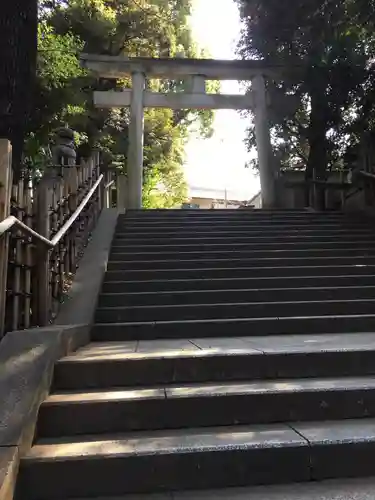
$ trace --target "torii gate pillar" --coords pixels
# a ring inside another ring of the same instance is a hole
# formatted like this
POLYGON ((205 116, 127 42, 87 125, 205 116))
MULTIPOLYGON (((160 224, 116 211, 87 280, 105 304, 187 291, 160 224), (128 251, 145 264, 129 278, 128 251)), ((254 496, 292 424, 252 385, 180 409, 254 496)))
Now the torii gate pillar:
POLYGON ((127 201, 127 205, 129 209, 142 209, 142 203, 143 169, 144 122, 144 110, 143 99, 145 84, 145 74, 138 72, 132 74, 132 86, 130 110, 130 117, 128 141, 128 165, 127 172, 128 176, 127 201))
POLYGON ((128 152, 128 186, 127 209, 142 209, 143 154, 144 130, 144 108, 149 107, 176 109, 252 109, 255 117, 255 131, 259 162, 263 207, 272 208, 276 206, 275 176, 270 136, 268 114, 268 106, 265 83, 265 76, 274 78, 279 69, 267 66, 261 61, 221 61, 201 59, 176 59, 128 58, 121 56, 110 56, 81 54, 82 65, 104 78, 121 78, 132 75, 132 88, 121 91, 94 92, 94 104, 100 108, 109 108, 130 107, 129 141, 128 152), (243 95, 206 94, 205 80, 227 80, 252 81, 252 92, 243 95), (182 92, 172 92, 166 93, 154 92, 145 89, 146 74, 148 78, 180 80, 192 80, 189 89, 182 92))
POLYGON ((270 126, 268 116, 267 98, 264 77, 260 74, 253 76, 252 83, 252 89, 254 93, 254 120, 259 169, 262 199, 262 208, 274 208, 276 204, 275 195, 276 197, 275 180, 272 157, 273 157, 270 136, 270 126))
MULTIPOLYGON (((128 176, 127 209, 142 209, 143 163, 144 127, 144 104, 145 74, 136 71, 132 76, 132 86, 130 108, 129 139, 128 152, 128 176)), ((252 80, 253 102, 256 141, 257 147, 263 208, 275 208, 275 182, 272 161, 272 152, 270 136, 266 90, 264 77, 260 74, 254 76, 252 80)), ((201 88, 197 89, 197 83, 201 83, 197 77, 193 91, 197 93, 205 93, 201 88)))

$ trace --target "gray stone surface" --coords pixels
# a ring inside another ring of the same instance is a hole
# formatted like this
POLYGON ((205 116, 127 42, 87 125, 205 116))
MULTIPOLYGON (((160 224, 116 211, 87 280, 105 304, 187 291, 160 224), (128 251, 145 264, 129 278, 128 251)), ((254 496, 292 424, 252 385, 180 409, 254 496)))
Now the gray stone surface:
POLYGON ((262 354, 306 352, 307 353, 324 352, 361 351, 375 351, 375 333, 359 333, 354 335, 350 333, 348 334, 289 335, 282 335, 266 337, 218 338, 195 339, 189 340, 180 339, 132 341, 126 342, 96 342, 84 347, 64 360, 68 361, 88 361, 98 359, 102 357, 121 358, 131 353, 131 358, 137 357, 133 353, 155 356, 189 354, 195 355, 216 354, 262 354))
POLYGON ((199 349, 195 344, 188 340, 174 339, 176 340, 164 340, 144 341, 140 341, 137 346, 136 351, 138 353, 142 353, 157 352, 161 354, 168 351, 195 351, 199 349))
POLYGON ((44 405, 69 404, 77 404, 107 402, 120 402, 143 401, 153 399, 165 399, 165 389, 151 388, 144 389, 138 388, 132 389, 115 389, 100 391, 95 391, 85 390, 82 392, 77 391, 69 393, 55 393, 49 396, 44 403, 44 405))
POLYGON ((370 332, 368 333, 358 333, 354 335, 352 333, 344 334, 321 334, 299 335, 284 335, 263 337, 253 338, 249 337, 245 339, 249 341, 253 348, 261 350, 266 353, 285 353, 304 352, 308 353, 317 352, 335 352, 350 351, 373 350, 375 347, 375 333, 370 332))
MULTIPOLYGON (((276 486, 228 489, 212 491, 173 493, 173 500, 375 500, 375 478, 362 478, 360 479, 351 479, 347 480, 318 482, 303 484, 280 485, 276 486)), ((125 496, 123 500, 132 500, 128 499, 125 496)))
MULTIPOLYGON (((100 497, 95 500, 375 500, 375 478, 361 478, 336 481, 338 480, 331 481, 313 482, 305 484, 297 484, 243 488, 236 488, 216 490, 185 492, 176 492, 164 495, 129 495, 108 498, 100 497)), ((71 499, 74 500, 84 500, 82 499, 71 499)))
POLYGON ((88 342, 89 330, 87 326, 81 325, 74 326, 55 326, 12 332, 5 336, 0 345, 0 365, 2 369, 0 375, 0 447, 7 446, 19 446, 21 454, 30 446, 33 437, 38 408, 49 392, 53 369, 56 360, 80 346, 88 342))
POLYGON ((33 439, 37 416, 39 407, 49 392, 55 361, 69 352, 87 343, 89 339, 89 329, 87 325, 73 325, 69 326, 53 326, 12 332, 6 335, 0 345, 0 500, 12 500, 19 466, 19 459, 30 447, 33 439))
MULTIPOLYGON (((96 500, 173 500, 173 496, 171 492, 170 494, 160 494, 138 495, 129 495, 118 497, 98 497, 94 499, 96 500)), ((84 499, 80 499, 74 498, 76 499, 68 499, 71 500, 86 500, 84 499)))
POLYGON ((331 391, 344 391, 369 390, 375 390, 375 376, 373 377, 352 377, 330 378, 294 379, 282 379, 269 381, 265 380, 258 381, 240 382, 205 383, 199 384, 186 384, 166 387, 166 391, 167 397, 201 397, 216 396, 235 395, 278 394, 286 394, 312 392, 321 392, 324 394, 331 391))
POLYGON ((201 349, 209 349, 214 350, 217 352, 224 352, 231 353, 229 352, 247 353, 252 354, 256 353, 254 348, 249 343, 247 338, 212 338, 194 339, 192 342, 201 349))
POLYGON ((136 341, 132 341, 128 342, 115 342, 103 343, 99 342, 91 343, 79 349, 75 352, 64 358, 61 362, 68 362, 72 361, 77 362, 88 362, 102 360, 103 358, 111 360, 122 359, 128 355, 134 353, 136 349, 137 343, 136 341))
POLYGON ((313 446, 319 444, 327 445, 336 444, 367 443, 375 441, 375 419, 356 419, 352 420, 313 422, 301 422, 290 425, 313 446))
POLYGON ((123 436, 83 436, 55 439, 42 439, 34 446, 26 457, 25 461, 54 460, 67 460, 83 456, 98 458, 108 456, 146 455, 201 452, 227 450, 244 450, 264 448, 275 448, 292 446, 301 447, 308 447, 307 441, 299 436, 296 432, 284 424, 269 426, 246 426, 224 427, 201 429, 190 429, 129 433, 123 436))
POLYGON ((14 446, 15 447, 8 447, 0 448, 0 500, 12 500, 14 491, 15 481, 17 473, 19 461, 19 457, 18 448, 14 446))
POLYGON ((102 212, 92 238, 81 261, 68 297, 62 306, 55 323, 60 325, 75 324, 90 324, 93 320, 99 292, 107 266, 112 241, 118 217, 118 211, 115 209, 107 209, 102 212))

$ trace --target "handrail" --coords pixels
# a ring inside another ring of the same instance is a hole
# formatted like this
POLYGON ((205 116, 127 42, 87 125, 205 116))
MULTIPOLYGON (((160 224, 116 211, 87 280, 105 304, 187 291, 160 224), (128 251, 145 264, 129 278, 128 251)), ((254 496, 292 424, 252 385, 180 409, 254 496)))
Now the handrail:
POLYGON ((365 177, 370 178, 375 180, 375 174, 361 170, 361 171, 357 172, 361 175, 365 177))
POLYGON ((53 247, 51 241, 41 235, 32 229, 14 216, 9 216, 0 223, 0 238, 14 226, 17 226, 20 230, 29 235, 39 240, 51 248, 53 247))
POLYGON ((7 232, 14 226, 16 226, 25 233, 37 239, 51 249, 55 247, 64 236, 83 210, 101 183, 105 175, 101 174, 93 186, 81 202, 75 211, 68 220, 55 235, 51 241, 32 229, 17 218, 13 216, 8 217, 0 223, 0 237, 7 232))
POLYGON ((51 241, 53 247, 57 245, 61 239, 66 233, 78 217, 87 204, 98 187, 104 178, 104 174, 101 174, 93 186, 87 194, 82 201, 79 206, 68 220, 56 234, 51 241))

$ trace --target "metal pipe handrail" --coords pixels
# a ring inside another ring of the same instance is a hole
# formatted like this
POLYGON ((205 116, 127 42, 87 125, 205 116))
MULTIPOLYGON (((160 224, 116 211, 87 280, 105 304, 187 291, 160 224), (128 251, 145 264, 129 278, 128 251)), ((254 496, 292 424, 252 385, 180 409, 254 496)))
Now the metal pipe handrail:
POLYGON ((115 180, 111 180, 111 181, 103 187, 106 189, 108 189, 108 188, 113 186, 115 184, 115 180))
POLYGON ((102 181, 105 175, 101 174, 93 186, 87 194, 82 201, 79 206, 68 220, 61 228, 54 237, 51 241, 53 247, 57 245, 61 239, 66 233, 78 217, 83 210, 102 181))
POLYGON ((8 217, 0 223, 0 238, 13 227, 16 226, 23 232, 38 240, 51 249, 55 247, 64 236, 83 210, 101 183, 105 175, 101 174, 93 186, 81 202, 75 211, 68 220, 55 235, 51 241, 32 229, 17 218, 13 216, 8 217))
POLYGON ((361 170, 361 171, 357 172, 361 175, 365 177, 370 178, 375 180, 375 174, 361 170))
POLYGON ((41 235, 32 229, 14 216, 9 216, 0 223, 0 238, 11 229, 16 226, 23 232, 37 239, 42 242, 47 246, 52 247, 51 241, 41 235))

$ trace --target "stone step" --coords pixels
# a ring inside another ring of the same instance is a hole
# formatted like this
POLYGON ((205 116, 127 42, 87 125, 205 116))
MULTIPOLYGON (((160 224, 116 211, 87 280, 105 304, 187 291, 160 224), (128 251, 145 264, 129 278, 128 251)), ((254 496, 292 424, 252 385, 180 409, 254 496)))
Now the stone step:
POLYGON ((157 228, 161 230, 166 229, 170 229, 185 228, 191 230, 199 228, 204 228, 208 229, 215 228, 238 228, 236 227, 250 228, 254 226, 259 226, 267 228, 277 228, 280 226, 294 227, 299 226, 305 227, 309 225, 323 227, 330 226, 339 228, 342 227, 366 227, 370 229, 371 227, 368 221, 361 219, 327 218, 301 219, 278 219, 274 218, 270 219, 249 218, 245 219, 240 217, 239 218, 221 219, 214 218, 200 219, 189 219, 183 220, 179 219, 165 220, 155 220, 151 219, 145 220, 119 220, 116 227, 118 231, 134 230, 140 228, 152 229, 157 228))
POLYGON ((142 261, 160 261, 179 260, 183 261, 200 260, 223 260, 227 259, 232 260, 258 258, 299 258, 304 257, 308 258, 319 257, 363 257, 375 255, 375 245, 372 247, 367 246, 354 248, 326 248, 312 249, 306 248, 300 249, 290 248, 282 250, 270 249, 253 249, 237 250, 232 247, 224 250, 216 249, 193 251, 166 251, 168 250, 153 252, 127 251, 116 248, 111 251, 110 261, 123 261, 127 262, 142 261))
POLYGON ((116 388, 91 391, 84 390, 51 394, 40 408, 37 431, 38 438, 51 438, 76 435, 114 433, 145 430, 172 429, 253 424, 264 424, 293 421, 316 421, 354 418, 375 417, 375 376, 360 377, 287 379, 176 385, 172 384, 150 388, 116 388))
POLYGON ((364 263, 364 262, 356 264, 351 261, 351 264, 345 265, 337 265, 337 262, 331 263, 327 262, 326 265, 319 265, 314 262, 309 266, 285 266, 247 267, 238 265, 235 267, 216 267, 184 269, 148 269, 108 270, 105 276, 105 282, 118 281, 132 281, 167 280, 206 279, 231 278, 231 279, 242 278, 262 278, 271 277, 275 278, 300 277, 316 274, 318 276, 345 276, 352 275, 357 276, 361 275, 363 276, 375 274, 375 264, 364 263))
MULTIPOLYGON (((137 495, 124 495, 120 497, 95 497, 96 500, 374 500, 375 482, 375 477, 370 477, 366 478, 359 478, 341 479, 318 481, 313 481, 305 483, 294 483, 287 485, 236 487, 214 490, 176 491, 169 493, 137 495)), ((71 500, 88 500, 83 498, 79 499, 68 499, 71 500)))
POLYGON ((338 287, 333 286, 329 287, 320 287, 260 289, 233 289, 211 290, 193 290, 185 291, 130 293, 101 293, 98 302, 98 307, 119 307, 144 306, 198 304, 233 303, 262 302, 301 301, 311 301, 364 299, 368 298, 375 299, 375 286, 356 286, 338 287))
POLYGON ((206 219, 241 218, 245 219, 250 218, 260 219, 289 218, 300 218, 304 219, 315 218, 323 219, 336 218, 341 218, 345 219, 352 218, 362 218, 366 215, 360 212, 346 213, 335 211, 325 212, 301 210, 208 210, 191 210, 187 211, 183 210, 167 211, 163 212, 154 210, 139 212, 129 211, 125 214, 119 214, 119 220, 156 220, 160 219, 165 220, 177 219, 190 220, 206 219))
POLYGON ((212 304, 197 303, 199 304, 168 305, 119 307, 99 307, 96 312, 95 319, 96 323, 147 322, 196 320, 212 320, 219 319, 264 318, 271 317, 275 318, 288 317, 298 314, 302 316, 321 316, 353 314, 353 315, 370 314, 375 311, 375 298, 371 299, 335 300, 319 300, 266 302, 229 303, 225 302, 212 304))
MULTIPOLYGON (((35 445, 21 463, 18 488, 20 500, 59 500, 91 498, 141 500, 140 494, 156 500, 183 498, 186 490, 318 481, 334 477, 375 475, 375 307, 375 235, 371 221, 362 216, 347 217, 337 212, 224 210, 129 211, 119 218, 91 336, 93 342, 55 363, 52 392, 40 408, 35 445)), ((226 491, 210 498, 232 498, 226 491)))
POLYGON ((319 224, 313 225, 288 227, 286 226, 270 227, 257 225, 252 227, 244 226, 233 228, 233 226, 213 228, 210 230, 204 227, 191 229, 180 225, 174 229, 149 227, 137 228, 120 230, 116 231, 115 240, 148 238, 149 239, 160 238, 187 237, 203 236, 229 238, 240 236, 282 236, 286 234, 290 236, 295 235, 304 236, 302 235, 318 236, 342 234, 359 236, 362 235, 374 235, 372 228, 367 225, 360 227, 355 223, 352 225, 348 224, 344 226, 332 225, 333 226, 324 225, 323 227, 319 224))
POLYGON ((250 236, 247 231, 244 235, 238 236, 232 235, 230 239, 225 236, 220 236, 216 237, 211 235, 199 236, 195 234, 174 237, 166 238, 156 236, 152 238, 136 238, 132 237, 128 238, 125 235, 119 238, 115 235, 112 244, 112 248, 120 247, 133 248, 145 248, 177 246, 185 246, 189 245, 201 247, 203 245, 232 245, 233 249, 239 244, 243 244, 252 245, 256 244, 261 245, 282 245, 283 243, 304 245, 309 244, 314 247, 324 244, 334 244, 338 242, 362 241, 375 242, 375 233, 367 231, 364 233, 356 234, 354 240, 351 232, 337 233, 333 239, 330 233, 326 233, 318 235, 313 235, 306 234, 302 237, 297 234, 284 233, 279 235, 265 235, 264 231, 260 235, 250 236))
POLYGON ((287 289, 301 289, 311 287, 323 288, 358 287, 364 288, 374 286, 375 282, 375 274, 362 275, 358 274, 335 276, 325 275, 307 275, 284 277, 271 276, 254 278, 250 277, 224 278, 180 279, 165 280, 151 279, 147 281, 120 281, 120 277, 116 273, 112 273, 106 277, 102 287, 102 293, 119 294, 117 293, 136 294, 140 294, 140 299, 144 296, 151 294, 175 292, 218 291, 227 290, 240 291, 245 289, 252 290, 256 289, 261 290, 273 290, 282 288, 287 289))
POLYGON ((352 265, 359 266, 375 265, 375 255, 365 255, 361 253, 358 255, 340 255, 332 254, 328 256, 281 256, 265 257, 259 256, 247 258, 243 257, 207 258, 194 258, 187 260, 180 259, 134 260, 109 260, 107 267, 108 271, 118 271, 126 270, 137 271, 152 270, 150 271, 163 270, 171 270, 175 269, 183 271, 190 269, 196 270, 201 269, 214 269, 249 268, 253 267, 259 269, 270 266, 279 267, 290 267, 327 266, 334 265, 348 266, 352 265))
POLYGON ((335 334, 285 335, 261 337, 180 339, 121 342, 93 342, 57 362, 55 367, 53 387, 55 391, 60 391, 91 389, 108 389, 113 387, 136 386, 152 386, 173 383, 222 382, 228 381, 320 377, 335 377, 375 375, 375 333, 357 333, 353 334, 335 334))
POLYGON ((375 488, 375 477, 357 478, 314 481, 307 483, 271 486, 261 486, 223 489, 219 490, 191 491, 168 493, 159 497, 151 495, 142 496, 137 498, 123 497, 123 500, 373 500, 375 488))
POLYGON ((350 221, 346 220, 336 221, 328 221, 320 222, 319 220, 309 221, 286 221, 282 220, 278 221, 248 221, 238 220, 218 221, 206 220, 208 221, 194 222, 176 221, 167 223, 149 221, 141 223, 136 222, 132 223, 118 223, 115 230, 120 233, 153 231, 157 230, 162 231, 173 232, 177 230, 192 231, 192 232, 205 230, 209 232, 235 230, 241 231, 246 230, 253 230, 261 229, 267 231, 277 231, 284 227, 286 231, 299 229, 303 230, 318 228, 326 229, 330 228, 335 229, 355 228, 365 230, 372 230, 371 226, 367 222, 359 221, 350 221))
POLYGON ((373 249, 375 246, 375 236, 366 240, 337 240, 326 239, 322 241, 312 241, 303 239, 298 241, 286 241, 278 242, 272 241, 258 242, 252 239, 247 242, 237 242, 234 247, 232 243, 227 241, 214 243, 210 242, 192 244, 188 242, 185 244, 152 244, 154 243, 135 245, 126 243, 126 242, 119 244, 114 242, 111 251, 112 254, 123 253, 127 254, 142 253, 146 254, 184 252, 195 252, 199 253, 215 251, 225 252, 238 251, 284 251, 288 250, 309 251, 329 250, 340 249, 338 250, 361 248, 373 249))
POLYGON ((169 218, 175 216, 191 217, 198 216, 207 216, 211 217, 224 216, 232 216, 240 213, 241 214, 255 216, 285 216, 298 214, 299 215, 308 217, 309 216, 317 215, 324 217, 333 215, 347 217, 347 213, 338 211, 321 211, 302 208, 284 209, 249 209, 244 210, 224 209, 217 210, 209 209, 191 209, 187 210, 175 209, 144 209, 140 210, 132 209, 127 210, 126 214, 120 214, 120 218, 145 217, 159 217, 161 216, 169 218))
POLYGON ((30 500, 47 500, 51 498, 113 496, 128 493, 141 493, 251 485, 309 481, 349 476, 354 478, 374 475, 373 458, 375 454, 375 419, 357 419, 340 421, 292 423, 288 425, 276 424, 161 431, 78 437, 42 440, 35 445, 21 463, 19 477, 19 489, 27 493, 30 500))
POLYGON ((295 315, 287 317, 269 317, 221 319, 213 319, 139 322, 103 323, 93 325, 91 338, 96 341, 106 341, 137 340, 142 339, 147 340, 181 338, 215 337, 260 336, 290 334, 325 333, 354 333, 375 331, 375 313, 348 314, 334 315, 297 316, 299 312, 296 307, 295 315))
MULTIPOLYGON (((252 214, 261 216, 263 215, 298 214, 309 216, 313 214, 323 216, 337 215, 347 217, 347 212, 332 210, 327 210, 321 211, 310 208, 282 208, 272 209, 268 208, 260 209, 253 209, 249 207, 246 210, 242 209, 240 211, 229 208, 216 210, 210 209, 187 209, 189 210, 174 208, 176 209, 130 209, 119 215, 124 218, 142 216, 161 216, 186 215, 190 216, 206 214, 213 217, 220 215, 230 215, 238 213, 252 214)), ((362 214, 361 210, 356 212, 352 214, 362 214)))
POLYGON ((239 233, 232 234, 224 233, 212 233, 208 235, 207 232, 198 233, 174 234, 172 235, 159 232, 155 234, 146 233, 138 234, 118 233, 113 240, 113 246, 129 246, 169 244, 200 244, 205 244, 226 243, 231 242, 234 246, 237 242, 246 243, 260 243, 269 242, 273 243, 292 242, 305 242, 310 241, 313 243, 324 241, 357 240, 369 240, 374 241, 375 235, 373 231, 361 231, 357 233, 351 231, 345 230, 343 231, 333 231, 305 233, 303 234, 288 232, 282 232, 275 234, 267 231, 254 232, 246 231, 239 233))

